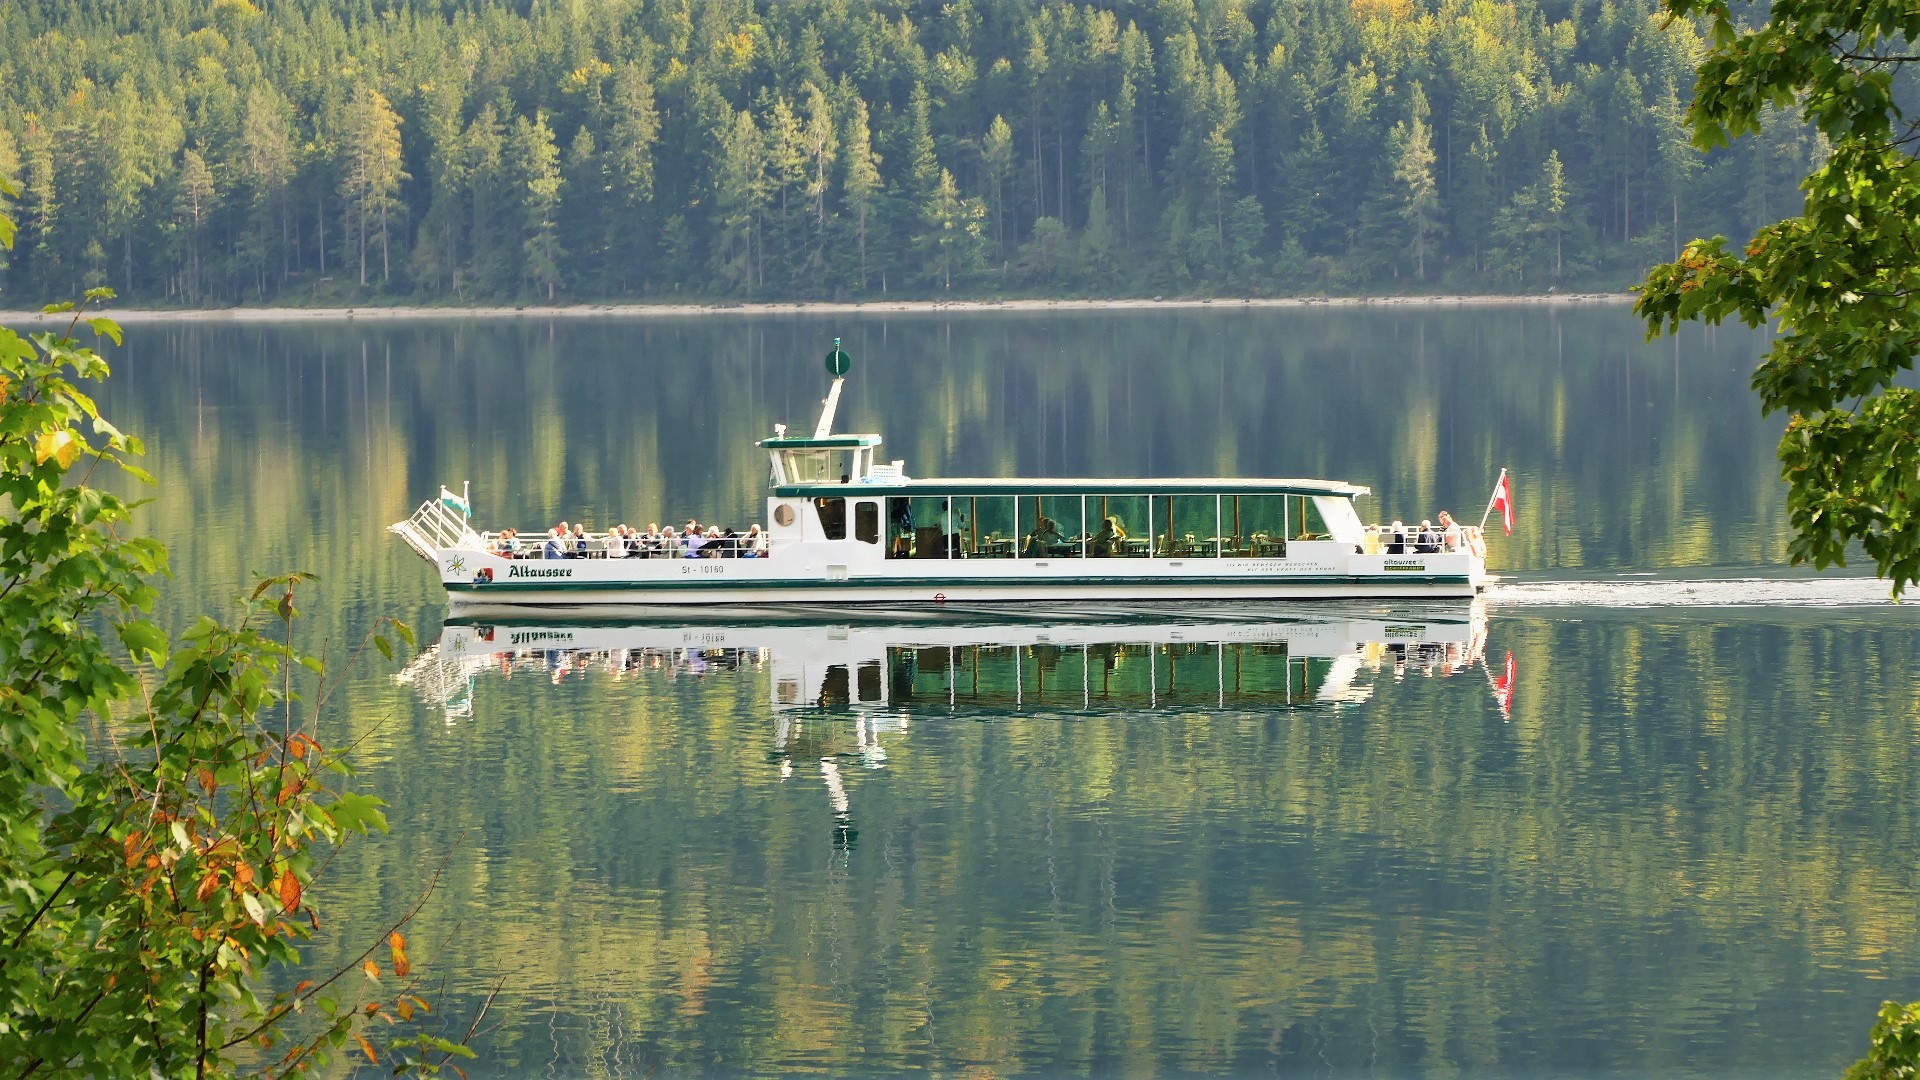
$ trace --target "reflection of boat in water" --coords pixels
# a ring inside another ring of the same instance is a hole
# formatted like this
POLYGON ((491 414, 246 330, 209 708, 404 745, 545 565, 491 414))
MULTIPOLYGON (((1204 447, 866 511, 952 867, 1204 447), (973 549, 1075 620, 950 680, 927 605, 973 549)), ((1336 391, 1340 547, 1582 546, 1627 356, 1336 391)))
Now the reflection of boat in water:
POLYGON ((942 621, 644 624, 468 623, 447 625, 438 640, 398 676, 453 720, 472 716, 475 687, 482 677, 534 674, 558 685, 574 679, 764 678, 774 728, 771 752, 783 780, 816 772, 826 794, 833 845, 845 850, 858 840, 847 773, 886 767, 886 740, 902 737, 914 720, 932 716, 1079 715, 1165 710, 1192 712, 1346 706, 1370 699, 1377 679, 1408 673, 1452 674, 1483 663, 1487 622, 1478 603, 1456 608, 1285 618, 1222 618, 1201 609, 1141 622, 1114 612, 1020 621, 953 614, 942 621))
POLYGON ((651 624, 455 623, 399 677, 455 718, 471 715, 474 682, 487 673, 543 672, 554 682, 601 673, 611 676, 699 677, 739 668, 766 669, 768 705, 777 713, 797 710, 986 713, 1032 710, 1087 712, 1146 709, 1237 709, 1349 704, 1367 700, 1378 672, 1412 669, 1449 674, 1481 661, 1486 623, 1477 605, 1456 608, 1238 621, 1138 621, 1116 617, 1065 621, 955 620, 917 623, 651 624))

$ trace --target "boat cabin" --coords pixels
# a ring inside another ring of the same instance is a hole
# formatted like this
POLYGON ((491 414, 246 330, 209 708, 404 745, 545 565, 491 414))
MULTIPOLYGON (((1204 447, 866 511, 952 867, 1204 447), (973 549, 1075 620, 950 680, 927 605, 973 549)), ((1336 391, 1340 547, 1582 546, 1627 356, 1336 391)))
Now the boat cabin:
POLYGON ((902 461, 875 462, 881 438, 874 434, 788 437, 783 433, 760 443, 771 457, 770 537, 774 550, 801 542, 865 545, 887 559, 1286 558, 1289 543, 1331 541, 1347 546, 1361 545, 1365 530, 1352 502, 1368 488, 1318 480, 1124 479, 910 479, 902 461))

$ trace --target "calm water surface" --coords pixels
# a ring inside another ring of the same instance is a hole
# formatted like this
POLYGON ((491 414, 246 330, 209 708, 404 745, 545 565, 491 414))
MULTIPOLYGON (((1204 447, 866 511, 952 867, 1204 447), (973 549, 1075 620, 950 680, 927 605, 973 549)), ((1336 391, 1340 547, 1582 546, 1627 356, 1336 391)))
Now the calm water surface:
POLYGON ((1476 515, 1500 465, 1513 468, 1521 525, 1491 561, 1527 580, 1578 578, 1587 592, 1495 594, 1484 607, 1147 610, 953 611, 931 626, 828 618, 806 625, 454 627, 397 682, 394 667, 353 672, 327 722, 335 739, 364 738, 362 785, 391 799, 394 830, 337 865, 326 896, 339 916, 316 961, 346 957, 447 866, 411 937, 460 1023, 490 985, 505 981, 479 1071, 503 1075, 633 1075, 658 1072, 1276 1073, 1321 1076, 1834 1075, 1857 1054, 1881 998, 1920 996, 1918 625, 1855 583, 1782 582, 1786 532, 1773 441, 1745 385, 1762 337, 1728 329, 1647 346, 1626 310, 1487 309, 249 326, 136 325, 102 402, 121 427, 146 436, 162 494, 144 520, 175 554, 170 620, 217 608, 261 572, 306 568, 322 576, 307 630, 339 647, 390 614, 438 639, 443 606, 427 567, 381 531, 442 482, 469 481, 487 523, 756 521, 766 470, 750 440, 812 420, 825 384, 818 358, 837 334, 855 358, 841 430, 878 430, 918 474, 1309 475, 1371 484, 1370 516, 1476 515), (1703 604, 1761 593, 1714 583, 1754 576, 1778 602, 1737 609, 1703 604), (1647 572, 1707 585, 1624 584, 1647 572))

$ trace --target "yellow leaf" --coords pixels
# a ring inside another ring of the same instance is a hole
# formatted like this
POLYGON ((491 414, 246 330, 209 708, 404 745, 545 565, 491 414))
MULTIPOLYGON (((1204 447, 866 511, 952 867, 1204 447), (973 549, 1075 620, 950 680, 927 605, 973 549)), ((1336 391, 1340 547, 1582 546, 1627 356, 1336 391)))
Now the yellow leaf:
POLYGON ((43 464, 50 458, 56 459, 62 468, 70 467, 78 454, 79 448, 70 431, 63 429, 58 431, 40 433, 35 443, 35 456, 36 464, 43 464))
POLYGON ((413 1008, 406 998, 402 997, 396 1003, 396 1013, 401 1021, 411 1021, 413 1014, 413 1008))
POLYGON ((379 1059, 371 1043, 363 1034, 356 1032, 354 1036, 371 1064, 379 1065, 379 1059))
POLYGON ((374 961, 370 959, 363 964, 363 970, 366 976, 370 980, 378 982, 379 976, 379 965, 374 961))

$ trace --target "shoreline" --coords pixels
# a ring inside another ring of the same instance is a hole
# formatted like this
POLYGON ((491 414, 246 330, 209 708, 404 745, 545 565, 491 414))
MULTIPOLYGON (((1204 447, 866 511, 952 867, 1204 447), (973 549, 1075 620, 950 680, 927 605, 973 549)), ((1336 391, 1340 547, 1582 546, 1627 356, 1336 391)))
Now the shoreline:
MULTIPOLYGON (((1105 311, 1135 312, 1213 308, 1241 309, 1553 306, 1629 305, 1635 298, 1632 293, 1572 293, 1568 294, 1176 299, 1055 300, 1029 299, 1008 300, 837 302, 747 302, 735 304, 688 304, 646 303, 444 307, 412 305, 312 308, 266 306, 179 310, 105 307, 92 312, 125 323, 166 322, 302 322, 307 321, 640 318, 676 318, 726 316, 910 314, 958 314, 1105 311)), ((71 313, 46 314, 36 311, 0 311, 0 323, 50 322, 71 318, 71 313)))

